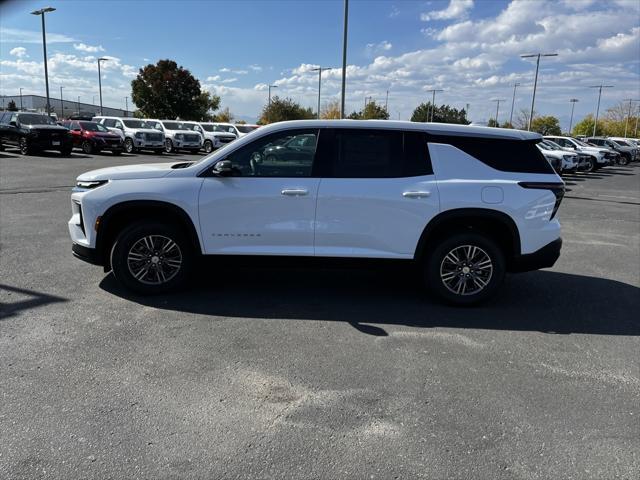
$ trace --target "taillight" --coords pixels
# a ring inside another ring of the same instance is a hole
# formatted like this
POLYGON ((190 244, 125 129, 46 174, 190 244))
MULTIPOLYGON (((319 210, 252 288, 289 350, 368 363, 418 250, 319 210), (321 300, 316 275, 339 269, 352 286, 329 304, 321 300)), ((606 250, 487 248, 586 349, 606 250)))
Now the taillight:
POLYGON ((562 200, 565 193, 565 184, 556 182, 518 182, 518 185, 522 187, 522 188, 533 189, 550 190, 554 194, 556 198, 555 203, 552 214, 550 220, 554 218, 558 210, 562 200))

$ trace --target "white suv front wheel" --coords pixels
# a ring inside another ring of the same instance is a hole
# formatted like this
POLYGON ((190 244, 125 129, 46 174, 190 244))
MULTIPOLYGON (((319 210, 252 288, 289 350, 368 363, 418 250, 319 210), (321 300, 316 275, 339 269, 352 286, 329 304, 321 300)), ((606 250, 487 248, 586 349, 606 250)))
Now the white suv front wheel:
POLYGON ((183 286, 193 265, 193 251, 188 241, 178 228, 171 225, 156 223, 142 223, 125 228, 116 239, 111 252, 111 265, 115 277, 127 288, 143 294, 152 294, 165 292, 183 286))
POLYGON ((442 240, 436 245, 427 261, 425 275, 428 286, 442 299, 449 303, 457 305, 471 305, 485 300, 494 294, 504 279, 505 271, 505 262, 504 255, 498 245, 487 236, 478 233, 470 232, 455 234, 442 240))

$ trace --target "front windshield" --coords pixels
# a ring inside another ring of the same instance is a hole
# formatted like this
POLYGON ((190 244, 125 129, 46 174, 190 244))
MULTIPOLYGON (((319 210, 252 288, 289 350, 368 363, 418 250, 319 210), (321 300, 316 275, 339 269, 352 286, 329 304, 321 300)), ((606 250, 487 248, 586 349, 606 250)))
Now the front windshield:
POLYGON ((168 122, 164 121, 166 122, 162 122, 165 128, 169 130, 187 130, 187 129, 184 125, 184 124, 177 122, 168 122))
POLYGON ((541 142, 537 144, 538 146, 539 147, 544 150, 552 150, 549 145, 546 144, 542 142, 541 142))
POLYGON ((236 125, 236 128, 242 133, 249 133, 254 130, 258 128, 259 127, 252 126, 240 125, 236 125))
POLYGON ((582 141, 578 139, 573 139, 574 142, 581 146, 586 147, 592 146, 594 145, 590 145, 585 142, 582 141))
POLYGON ((149 128, 158 130, 162 130, 162 126, 160 122, 151 120, 145 120, 146 129, 147 128, 149 128))
POLYGON ((195 130, 196 124, 194 123, 183 123, 182 125, 185 129, 193 131, 195 130))
POLYGON ((56 122, 51 118, 45 115, 35 114, 19 114, 18 119, 19 123, 25 125, 56 125, 56 122))
POLYGON ((624 141, 619 140, 615 140, 614 143, 620 146, 629 147, 631 147, 632 146, 628 143, 624 141))
POLYGON ((143 120, 123 120, 124 125, 129 128, 148 128, 143 120))
POLYGON ((205 131, 210 132, 214 132, 215 130, 215 126, 213 125, 203 124, 202 126, 205 131))
POLYGON ((558 150, 562 150, 562 147, 558 144, 550 140, 545 140, 545 142, 544 143, 551 147, 553 149, 558 150))
POLYGON ((100 124, 95 122, 79 122, 82 129, 89 131, 106 132, 110 132, 107 128, 100 124))

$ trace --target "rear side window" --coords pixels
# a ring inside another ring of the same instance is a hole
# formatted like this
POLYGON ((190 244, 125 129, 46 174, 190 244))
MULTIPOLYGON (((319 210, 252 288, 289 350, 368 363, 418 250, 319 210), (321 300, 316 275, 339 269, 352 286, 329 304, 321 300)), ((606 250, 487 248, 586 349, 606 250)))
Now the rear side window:
POLYGON ((107 127, 115 127, 115 120, 113 119, 106 119, 103 121, 103 125, 107 127))
POLYGON ((396 130, 354 129, 326 129, 322 131, 318 150, 321 161, 321 176, 331 178, 393 178, 432 174, 425 134, 420 132, 404 132, 396 130))
POLYGON ((470 137, 440 136, 429 136, 430 142, 449 144, 461 150, 485 164, 499 171, 525 173, 539 173, 544 174, 555 172, 542 153, 536 146, 536 141, 470 137))

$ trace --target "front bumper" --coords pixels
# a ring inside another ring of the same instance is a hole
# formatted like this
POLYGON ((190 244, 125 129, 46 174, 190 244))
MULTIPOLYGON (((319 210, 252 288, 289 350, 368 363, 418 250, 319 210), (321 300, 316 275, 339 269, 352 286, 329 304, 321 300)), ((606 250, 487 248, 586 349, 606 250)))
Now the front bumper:
POLYGON ((103 265, 102 259, 96 249, 87 247, 74 243, 73 242, 72 249, 73 255, 77 258, 93 265, 103 265))
POLYGON ((549 268, 553 266, 559 257, 560 255, 562 244, 562 239, 560 237, 534 252, 533 253, 520 255, 514 259, 509 269, 510 272, 524 272, 536 270, 544 268, 549 268))

